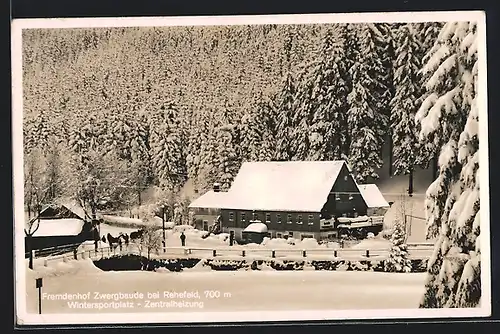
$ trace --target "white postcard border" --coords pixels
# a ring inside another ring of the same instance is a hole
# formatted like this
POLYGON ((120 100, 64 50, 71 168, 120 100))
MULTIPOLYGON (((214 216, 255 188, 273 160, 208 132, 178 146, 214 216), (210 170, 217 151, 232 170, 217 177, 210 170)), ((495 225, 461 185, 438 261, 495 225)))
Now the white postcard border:
POLYGON ((485 317, 491 315, 491 275, 489 209, 489 178, 487 100, 486 37, 485 13, 480 11, 444 11, 442 12, 398 12, 374 13, 269 15, 243 16, 203 16, 108 18, 87 18, 19 19, 12 22, 12 92, 13 186, 16 265, 14 271, 16 286, 16 315, 18 324, 32 325, 51 324, 66 325, 83 324, 164 323, 190 323, 276 321, 295 321, 371 319, 376 320, 388 319, 485 317), (192 25, 197 26, 221 25, 262 24, 314 24, 337 23, 386 22, 426 22, 428 21, 476 21, 478 25, 478 50, 479 62, 478 81, 479 135, 480 139, 481 229, 480 239, 482 260, 481 267, 482 294, 481 307, 473 309, 413 309, 351 310, 279 311, 245 312, 193 312, 94 314, 49 314, 39 315, 26 312, 26 273, 24 255, 24 235, 23 222, 24 195, 23 188, 23 141, 22 124, 23 116, 22 77, 22 30, 33 28, 64 28, 174 26, 192 25))

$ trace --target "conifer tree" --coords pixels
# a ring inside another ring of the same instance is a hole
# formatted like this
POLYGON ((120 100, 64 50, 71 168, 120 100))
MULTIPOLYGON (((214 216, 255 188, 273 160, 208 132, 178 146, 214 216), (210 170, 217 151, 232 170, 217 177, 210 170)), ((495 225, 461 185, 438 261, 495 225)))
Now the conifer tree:
POLYGON ((341 67, 343 54, 342 46, 339 40, 338 26, 325 31, 321 41, 321 46, 313 60, 304 65, 299 75, 295 106, 294 124, 297 124, 293 132, 293 147, 295 160, 328 160, 341 157, 346 141, 346 121, 345 117, 347 88, 343 78, 344 68, 341 67))
POLYGON ((349 107, 348 114, 350 145, 348 161, 357 181, 364 182, 369 178, 379 178, 376 172, 383 164, 380 154, 383 142, 382 134, 384 127, 384 115, 379 112, 379 104, 374 93, 379 88, 376 83, 376 69, 381 66, 381 61, 376 58, 374 41, 372 35, 374 30, 371 25, 366 24, 353 27, 359 43, 352 43, 350 57, 357 57, 350 60, 349 76, 351 81, 351 90, 347 98, 349 107))
MULTIPOLYGON (((420 46, 420 52, 419 56, 422 64, 428 61, 429 52, 431 51, 443 26, 443 22, 426 22, 417 25, 418 32, 415 34, 420 46)), ((416 164, 424 168, 432 167, 433 179, 436 179, 438 171, 438 154, 439 152, 431 150, 425 143, 419 145, 416 160, 416 164)), ((422 89, 422 93, 419 102, 420 105, 425 98, 426 83, 429 78, 423 74, 420 78, 422 89)))
POLYGON ((392 97, 392 69, 391 58, 393 57, 391 49, 392 45, 390 34, 386 28, 387 34, 386 36, 379 29, 380 25, 368 23, 358 25, 360 51, 362 55, 361 60, 364 64, 363 69, 364 77, 363 84, 365 88, 370 94, 367 96, 369 104, 374 112, 373 119, 373 129, 379 143, 379 155, 381 155, 382 147, 386 137, 389 120, 390 101, 392 97))
POLYGON ((408 257, 408 253, 407 246, 405 242, 405 233, 403 224, 397 220, 394 225, 394 229, 391 238, 391 242, 392 244, 388 259, 384 261, 385 271, 389 272, 406 273, 411 272, 412 268, 411 260, 408 257))
POLYGON ((273 109, 271 105, 272 102, 260 95, 255 107, 245 115, 243 117, 240 128, 242 154, 241 159, 244 161, 269 161, 273 159, 275 147, 275 140, 273 134, 274 128, 273 109))
POLYGON ((417 135, 414 122, 415 114, 419 107, 418 103, 420 98, 421 92, 420 79, 418 73, 421 67, 421 61, 419 57, 420 47, 418 43, 415 39, 416 35, 412 24, 405 24, 398 29, 396 34, 397 40, 397 45, 394 80, 396 88, 396 92, 394 97, 391 102, 392 111, 391 116, 392 140, 394 147, 394 172, 396 175, 401 174, 409 174, 409 186, 408 191, 411 195, 413 187, 413 177, 414 165, 417 154, 416 150, 417 140, 417 135))
POLYGON ((281 84, 281 88, 274 98, 274 102, 276 118, 276 159, 282 161, 291 160, 293 155, 293 150, 291 145, 292 131, 294 127, 293 116, 295 113, 295 104, 294 104, 296 92, 294 80, 292 73, 288 70, 281 84))
POLYGON ((179 111, 172 101, 165 101, 155 113, 150 117, 149 122, 151 154, 151 160, 154 174, 160 186, 169 189, 179 189, 185 181, 186 177, 185 162, 183 154, 183 138, 181 130, 179 126, 179 111))
POLYGON ((427 80, 426 85, 427 94, 416 116, 420 128, 419 139, 421 143, 426 143, 429 151, 439 152, 439 175, 427 191, 427 233, 429 238, 437 238, 434 254, 429 261, 425 295, 420 307, 429 308, 454 307, 475 307, 480 303, 481 297, 481 252, 479 240, 480 234, 479 152, 477 95, 478 91, 478 35, 476 22, 449 22, 443 27, 422 71, 427 80))

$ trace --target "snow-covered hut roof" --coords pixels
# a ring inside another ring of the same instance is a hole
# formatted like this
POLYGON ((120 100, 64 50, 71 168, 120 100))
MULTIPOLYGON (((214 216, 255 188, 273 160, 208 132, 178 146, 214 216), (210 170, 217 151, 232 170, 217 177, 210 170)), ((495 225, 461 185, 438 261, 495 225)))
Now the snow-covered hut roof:
POLYGON ((375 208, 390 207, 389 203, 387 202, 377 186, 378 185, 372 184, 365 184, 361 185, 357 185, 365 202, 369 208, 375 208))
POLYGON ((85 220, 85 214, 84 210, 75 204, 71 203, 67 203, 63 204, 53 204, 45 205, 42 209, 40 213, 41 217, 47 219, 54 219, 71 218, 85 220))
POLYGON ((345 163, 344 161, 287 161, 283 162, 245 162, 241 167, 228 192, 209 192, 192 203, 190 207, 217 208, 244 210, 286 211, 307 212, 320 212, 326 201, 332 187, 345 163))
POLYGON ((84 226, 85 222, 79 219, 41 219, 39 227, 33 235, 35 237, 58 236, 75 236, 79 234, 82 230, 84 226))
POLYGON ((227 192, 219 192, 209 191, 195 200, 189 205, 189 208, 197 208, 214 209, 218 209, 225 208, 226 206, 228 194, 227 192))
POLYGON ((262 223, 251 223, 242 231, 245 232, 262 233, 266 233, 268 232, 268 228, 266 224, 262 223))

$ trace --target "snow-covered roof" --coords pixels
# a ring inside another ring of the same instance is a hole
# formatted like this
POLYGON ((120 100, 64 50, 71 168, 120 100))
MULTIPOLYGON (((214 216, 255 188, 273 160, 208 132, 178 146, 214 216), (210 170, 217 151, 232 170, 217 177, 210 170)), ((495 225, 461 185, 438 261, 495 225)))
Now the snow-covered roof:
POLYGON ((245 232, 263 233, 267 233, 268 232, 268 228, 266 224, 262 223, 251 223, 242 231, 245 232))
POLYGON ((378 185, 372 184, 365 184, 361 185, 357 185, 365 202, 369 208, 373 208, 390 207, 389 203, 387 202, 377 186, 378 185))
POLYGON ((77 219, 41 219, 39 227, 33 235, 34 237, 55 236, 69 236, 78 235, 82 230, 85 223, 83 220, 77 219))
MULTIPOLYGON (((63 210, 65 210, 80 219, 84 220, 85 216, 85 213, 83 209, 74 203, 68 202, 69 203, 61 204, 51 204, 45 205, 42 209, 40 213, 43 218, 45 212, 49 210, 59 219, 61 215, 67 217, 65 218, 69 218, 68 214, 63 210), (53 211, 51 210, 55 210, 55 212, 53 211)), ((47 218, 49 217, 44 217, 47 218)))
POLYGON ((228 194, 227 192, 219 192, 209 191, 195 200, 189 205, 189 208, 199 208, 214 209, 218 209, 225 208, 226 206, 228 194))
POLYGON ((64 206, 80 217, 84 221, 86 216, 85 211, 80 205, 73 201, 70 201, 66 202, 62 205, 64 206))
POLYGON ((317 212, 321 211, 345 161, 287 161, 285 162, 247 162, 243 163, 228 192, 209 192, 192 203, 190 207, 220 208, 244 210, 282 211, 317 212))

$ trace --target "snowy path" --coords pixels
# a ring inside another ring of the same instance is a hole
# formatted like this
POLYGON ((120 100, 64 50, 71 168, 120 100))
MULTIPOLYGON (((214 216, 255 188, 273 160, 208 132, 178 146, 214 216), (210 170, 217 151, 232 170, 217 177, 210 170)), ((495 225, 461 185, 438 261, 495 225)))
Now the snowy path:
MULTIPOLYGON (((296 310, 325 310, 329 309, 346 310, 353 309, 416 308, 424 291, 425 274, 397 274, 366 272, 286 271, 249 271, 227 272, 199 271, 195 268, 181 273, 167 272, 142 272, 138 271, 120 272, 101 272, 96 267, 57 276, 51 275, 44 278, 43 292, 48 295, 70 293, 90 294, 90 302, 109 302, 109 300, 94 300, 94 292, 103 293, 143 293, 143 299, 117 299, 118 302, 132 301, 134 307, 99 310, 70 308, 67 300, 43 300, 43 313, 79 313, 116 312, 223 311, 296 310), (179 302, 198 302, 182 307, 167 304, 169 298, 163 298, 164 291, 175 292, 198 292, 199 298, 190 299, 176 298, 169 300, 179 302), (204 291, 217 291, 221 295, 217 298, 207 298, 204 291), (157 305, 151 308, 146 307, 152 305, 148 300, 155 302, 163 301, 169 307, 157 305), (159 292, 160 299, 148 298, 148 293, 159 292)), ((29 272, 27 276, 27 312, 37 312, 37 293, 34 282, 35 273, 29 272)))

